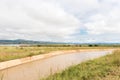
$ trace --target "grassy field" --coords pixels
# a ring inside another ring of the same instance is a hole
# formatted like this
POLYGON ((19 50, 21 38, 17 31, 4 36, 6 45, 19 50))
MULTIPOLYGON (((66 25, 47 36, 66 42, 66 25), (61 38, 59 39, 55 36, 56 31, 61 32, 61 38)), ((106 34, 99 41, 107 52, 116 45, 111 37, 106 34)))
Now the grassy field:
POLYGON ((97 58, 99 59, 92 60, 85 62, 84 62, 81 64, 70 67, 62 72, 54 74, 55 75, 52 75, 45 79, 41 79, 44 80, 120 80, 120 50, 118 50, 113 53, 113 54, 105 56, 106 57, 97 58))
MULTIPOLYGON (((29 56, 37 55, 51 52, 52 51, 66 50, 70 50, 85 49, 93 49, 89 47, 12 47, 8 46, 2 47, 1 45, 0 50, 0 62, 1 62, 14 59, 21 58, 29 56)), ((98 48, 93 48, 96 49, 98 48)))
POLYGON ((7 46, 9 47, 5 46, 6 47, 1 46, 0 49, 0 62, 14 59, 21 58, 25 57, 30 56, 41 54, 48 53, 52 51, 68 50, 72 50, 83 49, 105 49, 102 47, 34 47, 36 46, 32 47, 13 47, 7 46))

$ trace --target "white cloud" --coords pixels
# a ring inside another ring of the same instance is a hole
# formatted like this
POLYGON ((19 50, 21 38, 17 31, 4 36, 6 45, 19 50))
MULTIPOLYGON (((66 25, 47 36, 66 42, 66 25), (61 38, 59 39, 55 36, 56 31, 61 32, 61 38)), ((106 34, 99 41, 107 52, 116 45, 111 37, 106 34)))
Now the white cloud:
POLYGON ((69 0, 65 0, 62 2, 67 1, 67 8, 69 11, 75 14, 77 14, 77 18, 78 16, 86 29, 86 32, 89 33, 85 36, 84 37, 81 33, 81 35, 75 37, 77 38, 74 38, 79 40, 77 41, 84 42, 119 42, 119 40, 120 38, 118 38, 120 34, 120 14, 119 16, 120 12, 120 1, 118 0, 83 0, 85 1, 81 0, 75 0, 74 2, 71 0, 68 1, 69 0), (70 8, 68 5, 71 5, 70 8))
POLYGON ((62 8, 58 5, 50 2, 48 2, 37 0, 31 1, 33 0, 10 0, 12 1, 6 0, 7 1, 2 0, 1 2, 0 0, 0 31, 2 31, 0 34, 1 34, 0 38, 2 39, 3 37, 14 38, 22 38, 42 40, 49 39, 57 39, 58 37, 58 40, 62 38, 64 38, 70 36, 70 35, 75 33, 75 31, 79 28, 79 24, 80 24, 79 20, 71 14, 68 13, 62 8), (2 35, 3 34, 5 35, 2 35))
POLYGON ((110 33, 116 34, 114 33, 119 34, 120 34, 120 14, 119 16, 120 12, 119 8, 115 7, 116 8, 112 9, 107 13, 99 13, 94 15, 89 18, 89 21, 91 22, 86 23, 85 26, 87 27, 88 31, 88 33, 93 34, 112 34, 110 33))
POLYGON ((0 39, 14 39, 19 38, 26 39, 43 40, 64 41, 68 41, 87 42, 93 42, 107 40, 105 41, 111 40, 108 42, 115 41, 119 41, 118 35, 120 35, 120 1, 118 0, 69 0, 0 0, 0 39), (83 29, 83 33, 79 32, 83 29), (86 33, 85 35, 84 33, 85 31, 86 33), (108 39, 103 39, 106 38, 108 39))
POLYGON ((72 13, 76 15, 78 15, 76 16, 82 18, 86 16, 84 15, 87 14, 87 13, 96 9, 99 7, 99 1, 97 0, 73 0, 75 1, 71 0, 54 0, 52 1, 57 1, 63 5, 65 9, 66 10, 70 13, 72 13))

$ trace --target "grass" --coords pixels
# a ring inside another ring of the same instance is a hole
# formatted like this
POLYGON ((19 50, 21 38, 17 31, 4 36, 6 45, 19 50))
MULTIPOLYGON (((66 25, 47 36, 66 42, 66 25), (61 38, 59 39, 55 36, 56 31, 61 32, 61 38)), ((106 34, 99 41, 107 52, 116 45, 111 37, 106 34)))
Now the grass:
POLYGON ((14 59, 26 57, 36 55, 48 53, 52 51, 67 50, 71 50, 86 49, 104 49, 104 47, 12 47, 8 46, 7 48, 7 46, 5 47, 1 46, 0 49, 0 62, 6 61, 9 60, 13 60, 14 59))
POLYGON ((80 63, 82 64, 72 66, 62 72, 54 74, 55 75, 50 75, 50 76, 44 79, 41 80, 120 80, 120 50, 118 50, 113 53, 113 54, 105 56, 106 57, 102 57, 94 60, 90 60, 86 62, 80 63))

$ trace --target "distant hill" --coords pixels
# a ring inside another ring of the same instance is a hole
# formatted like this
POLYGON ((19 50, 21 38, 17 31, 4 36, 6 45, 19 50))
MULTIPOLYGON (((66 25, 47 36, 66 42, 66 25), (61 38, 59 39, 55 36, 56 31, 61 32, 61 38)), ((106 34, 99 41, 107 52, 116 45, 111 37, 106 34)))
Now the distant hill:
POLYGON ((120 45, 120 43, 73 43, 67 42, 69 43, 61 42, 57 42, 43 41, 39 41, 27 40, 21 39, 17 39, 15 40, 0 40, 0 43, 1 45, 4 44, 2 45, 7 44, 70 44, 79 45, 77 44, 82 45, 88 45, 92 44, 95 45, 93 44, 102 45, 120 45))
POLYGON ((16 40, 0 40, 0 44, 59 44, 57 42, 53 42, 41 41, 36 41, 28 40, 18 39, 16 40))

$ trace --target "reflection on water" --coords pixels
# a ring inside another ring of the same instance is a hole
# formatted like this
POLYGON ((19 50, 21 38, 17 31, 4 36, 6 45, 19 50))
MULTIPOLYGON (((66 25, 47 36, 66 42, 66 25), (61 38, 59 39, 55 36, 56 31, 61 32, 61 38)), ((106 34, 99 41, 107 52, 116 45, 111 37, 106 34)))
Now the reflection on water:
POLYGON ((47 76, 56 72, 64 69, 74 64, 78 64, 83 61, 90 59, 96 58, 107 54, 111 52, 112 51, 98 51, 96 52, 86 52, 76 53, 61 55, 52 57, 47 59, 41 60, 36 61, 24 64, 10 68, 9 68, 5 70, 0 71, 0 75, 1 77, 3 73, 3 77, 4 79, 2 80, 38 80, 43 77, 47 76))

